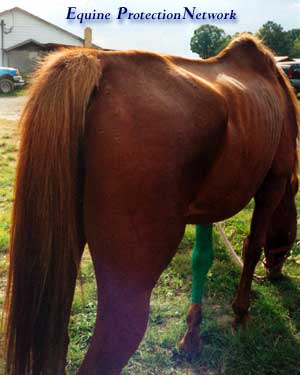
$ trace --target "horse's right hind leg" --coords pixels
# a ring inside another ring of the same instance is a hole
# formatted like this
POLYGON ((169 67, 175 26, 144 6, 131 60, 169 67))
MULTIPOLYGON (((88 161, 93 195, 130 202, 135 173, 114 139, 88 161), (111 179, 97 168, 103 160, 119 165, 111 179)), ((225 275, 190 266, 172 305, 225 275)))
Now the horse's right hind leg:
POLYGON ((282 276, 281 270, 283 265, 296 238, 297 214, 295 202, 295 198, 298 188, 298 182, 296 179, 292 182, 287 183, 285 192, 279 205, 273 214, 267 234, 265 249, 265 258, 266 256, 265 266, 269 280, 276 280, 282 276))

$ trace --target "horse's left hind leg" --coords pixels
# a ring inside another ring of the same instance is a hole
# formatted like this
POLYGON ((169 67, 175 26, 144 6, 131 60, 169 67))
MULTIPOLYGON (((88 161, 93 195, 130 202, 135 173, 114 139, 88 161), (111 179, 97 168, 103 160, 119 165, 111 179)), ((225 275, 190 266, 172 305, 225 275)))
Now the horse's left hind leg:
POLYGON ((212 230, 213 226, 211 225, 196 225, 196 236, 192 256, 192 301, 187 316, 187 330, 183 338, 179 344, 179 348, 192 357, 198 354, 200 350, 201 341, 199 331, 199 327, 202 320, 202 300, 205 282, 207 277, 207 274, 213 262, 214 253, 213 255, 212 230))
MULTIPOLYGON (((132 224, 132 217, 115 217, 114 228, 110 224, 110 217, 107 213, 107 224, 103 221, 101 225, 96 225, 89 238, 89 244, 94 264, 98 290, 98 308, 95 329, 89 349, 79 372, 80 375, 119 375, 131 356, 137 348, 144 335, 147 325, 149 310, 149 303, 152 290, 161 273, 167 265, 175 253, 184 231, 185 224, 172 221, 169 217, 154 220, 144 223, 148 217, 140 218, 139 225, 132 224)), ((89 226, 95 225, 89 222, 89 226)))
POLYGON ((115 280, 114 271, 108 269, 105 277, 101 278, 101 284, 98 297, 99 305, 93 337, 87 354, 78 374, 83 375, 119 375, 122 369, 126 364, 128 360, 137 348, 144 335, 147 325, 149 310, 149 303, 151 292, 153 285, 145 286, 134 283, 130 284, 127 280, 123 279, 115 280))

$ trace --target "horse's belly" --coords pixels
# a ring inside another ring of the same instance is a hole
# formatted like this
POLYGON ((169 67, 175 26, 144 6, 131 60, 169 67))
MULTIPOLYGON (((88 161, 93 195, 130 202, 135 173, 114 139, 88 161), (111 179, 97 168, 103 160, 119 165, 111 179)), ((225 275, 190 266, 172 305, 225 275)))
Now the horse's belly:
POLYGON ((216 161, 207 175, 200 184, 196 197, 189 203, 186 213, 186 223, 210 223, 223 220, 234 215, 244 208, 255 194, 261 185, 271 166, 274 155, 275 147, 267 147, 263 137, 251 143, 256 146, 247 148, 247 144, 241 138, 239 142, 229 142, 225 147, 221 155, 216 161))
POLYGON ((192 202, 190 204, 187 211, 185 216, 187 224, 207 224, 224 220, 234 215, 244 208, 251 198, 255 193, 251 194, 241 194, 237 191, 225 192, 221 193, 217 196, 212 194, 211 196, 203 197, 203 199, 199 199, 199 196, 192 202))

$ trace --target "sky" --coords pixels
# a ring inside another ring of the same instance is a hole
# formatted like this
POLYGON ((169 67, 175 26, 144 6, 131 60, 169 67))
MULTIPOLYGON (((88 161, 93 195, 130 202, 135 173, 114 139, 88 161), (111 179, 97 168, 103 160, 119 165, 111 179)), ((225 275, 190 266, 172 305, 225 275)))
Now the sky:
POLYGON ((17 6, 26 10, 73 33, 82 37, 84 28, 89 25, 93 30, 93 42, 105 48, 120 49, 141 49, 189 57, 197 57, 190 50, 190 40, 195 29, 207 22, 203 21, 165 22, 135 22, 130 21, 120 22, 114 19, 110 21, 93 21, 82 25, 78 22, 66 20, 68 7, 76 7, 79 12, 90 12, 95 9, 99 12, 110 12, 115 15, 120 6, 126 7, 131 11, 141 11, 156 12, 165 9, 170 12, 181 12, 184 6, 191 7, 196 6, 199 12, 218 12, 234 10, 238 15, 238 20, 234 22, 222 22, 210 23, 223 29, 230 34, 243 31, 249 31, 256 32, 265 22, 272 20, 282 25, 285 30, 293 28, 300 28, 300 0, 120 0, 51 0, 47 1, 37 0, 0 0, 0 11, 17 6))

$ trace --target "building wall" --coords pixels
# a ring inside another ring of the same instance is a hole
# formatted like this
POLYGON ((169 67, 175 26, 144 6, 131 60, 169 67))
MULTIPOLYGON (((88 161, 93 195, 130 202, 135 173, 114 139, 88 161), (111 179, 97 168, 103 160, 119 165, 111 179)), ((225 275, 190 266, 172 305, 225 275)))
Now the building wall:
MULTIPOLYGON (((3 65, 7 67, 9 66, 8 63, 8 59, 7 54, 8 53, 4 52, 4 60, 3 65)), ((2 65, 2 59, 1 61, 2 57, 0 54, 0 65, 2 65)))
POLYGON ((56 43, 70 45, 82 45, 82 41, 62 30, 58 29, 52 25, 47 23, 17 9, 12 11, 8 11, 1 14, 0 19, 4 19, 7 28, 13 27, 12 33, 5 34, 4 49, 8 48, 29 39, 33 39, 41 43, 56 43))
POLYGON ((18 68, 22 73, 30 73, 34 71, 40 58, 44 56, 45 52, 35 45, 28 45, 6 52, 7 66, 14 67, 18 68))

